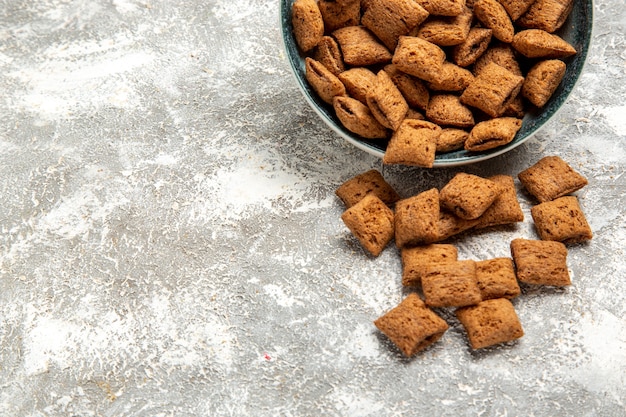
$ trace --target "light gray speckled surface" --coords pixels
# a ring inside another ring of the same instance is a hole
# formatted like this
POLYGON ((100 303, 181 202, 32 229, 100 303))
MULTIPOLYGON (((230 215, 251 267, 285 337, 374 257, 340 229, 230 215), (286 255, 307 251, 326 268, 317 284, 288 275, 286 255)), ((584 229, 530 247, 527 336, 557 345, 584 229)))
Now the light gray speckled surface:
MULTIPOLYGON (((501 158, 462 169, 475 174, 516 173, 545 155, 560 155, 591 181, 578 195, 596 237, 588 244, 571 246, 568 261, 574 285, 564 290, 527 288, 515 305, 527 335, 520 342, 476 353, 469 349, 462 330, 449 311, 444 313, 452 326, 439 343, 412 360, 406 360, 375 331, 372 321, 404 297, 399 283, 400 264, 397 250, 389 246, 377 260, 366 256, 339 220, 343 207, 333 194, 339 183, 372 167, 380 168, 380 161, 340 141, 307 107, 288 68, 279 35, 277 2, 261 0, 0 0, 0 193, 0 416, 409 416, 626 416, 625 222, 626 186, 626 14, 623 0, 596 0, 595 27, 588 65, 565 109, 540 135, 501 158)), ((529 214, 531 200, 520 194, 527 220, 520 225, 456 239, 461 258, 478 259, 508 255, 508 244, 513 237, 536 237, 529 214)), ((385 176, 405 196, 442 184, 460 169, 430 170, 386 167, 385 176)))

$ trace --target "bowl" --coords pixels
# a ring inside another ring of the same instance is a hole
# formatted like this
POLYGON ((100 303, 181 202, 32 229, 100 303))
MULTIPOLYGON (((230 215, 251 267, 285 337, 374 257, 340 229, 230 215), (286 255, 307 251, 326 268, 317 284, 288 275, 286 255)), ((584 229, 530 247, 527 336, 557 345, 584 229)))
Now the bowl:
MULTIPOLYGON (((565 74, 559 86, 545 106, 540 110, 527 112, 523 119, 521 127, 513 140, 504 146, 482 152, 470 152, 463 150, 446 153, 437 154, 434 163, 434 167, 448 167, 468 164, 486 160, 507 152, 522 144, 534 135, 553 118, 566 101, 583 71, 584 64, 587 57, 591 38, 593 5, 591 0, 574 1, 573 8, 564 24, 556 33, 577 49, 577 54, 564 60, 567 65, 565 74)), ((305 78, 305 56, 299 49, 295 41, 291 19, 291 8, 294 0, 280 0, 280 22, 285 52, 299 88, 303 94, 306 101, 322 120, 327 125, 338 135, 353 145, 371 154, 382 158, 387 144, 386 140, 369 140, 356 135, 345 128, 334 113, 333 108, 318 97, 305 78)))

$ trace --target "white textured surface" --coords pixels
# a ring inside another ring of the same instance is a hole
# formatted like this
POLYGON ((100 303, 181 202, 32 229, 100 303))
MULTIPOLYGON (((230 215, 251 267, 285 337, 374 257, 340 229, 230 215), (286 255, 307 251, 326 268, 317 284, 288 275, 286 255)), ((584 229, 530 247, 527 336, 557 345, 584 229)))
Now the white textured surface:
MULTIPOLYGON (((375 331, 372 321, 401 300, 399 253, 391 246, 377 259, 368 258, 340 222, 342 207, 333 192, 341 182, 372 167, 380 168, 380 161, 338 140, 306 106, 289 72, 279 36, 277 3, 260 0, 40 0, 0 0, 0 113, 0 399, 0 416, 189 416, 193 415, 308 416, 494 416, 626 416, 626 319, 625 286, 626 123, 626 15, 621 1, 596 0, 594 37, 586 70, 565 108, 541 134, 509 154, 465 169, 478 175, 515 174, 545 155, 560 155, 591 181, 578 195, 596 237, 589 243, 570 247, 569 264, 574 285, 566 289, 525 288, 515 305, 527 335, 517 343, 473 353, 451 312, 442 311, 452 326, 439 343, 412 360, 406 360, 375 331)), ((479 259, 508 255, 508 243, 515 237, 535 237, 529 211, 532 200, 520 193, 527 221, 515 227, 455 239, 462 258, 479 259)), ((425 170, 385 167, 385 177, 405 196, 445 183, 457 170, 425 170)))

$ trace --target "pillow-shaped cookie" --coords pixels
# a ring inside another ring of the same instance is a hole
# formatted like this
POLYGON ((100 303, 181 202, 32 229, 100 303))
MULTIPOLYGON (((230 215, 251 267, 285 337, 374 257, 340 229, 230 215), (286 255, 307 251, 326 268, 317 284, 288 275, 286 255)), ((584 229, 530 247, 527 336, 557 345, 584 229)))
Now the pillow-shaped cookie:
POLYGON ((452 51, 452 60, 458 65, 462 67, 466 67, 474 63, 487 49, 491 41, 492 35, 492 30, 487 28, 475 27, 471 28, 465 41, 455 46, 452 51))
POLYGON ((332 105, 335 96, 343 96, 346 94, 345 87, 341 81, 321 63, 309 57, 305 57, 305 77, 311 86, 322 100, 332 105))
POLYGON ((297 0, 293 3, 292 10, 292 23, 294 30, 294 37, 298 45, 303 52, 308 52, 316 46, 322 38, 324 34, 324 22, 316 0, 297 0))
POLYGON ((414 119, 405 118, 398 129, 394 132, 387 146, 383 159, 383 164, 399 164, 412 166, 429 167, 433 166, 435 158, 437 138, 441 132, 441 127, 431 122, 414 119))
POLYGON ((351 66, 366 66, 378 64, 384 64, 391 61, 392 55, 386 47, 378 41, 376 37, 368 30, 364 27, 360 26, 351 26, 338 29, 331 33, 337 41, 343 55, 344 63, 351 66))
POLYGON ((355 99, 348 97, 336 96, 333 102, 333 107, 338 118, 344 127, 350 131, 365 138, 372 139, 380 139, 387 138, 388 134, 387 129, 378 122, 371 112, 368 106, 355 99))
POLYGON ((438 46, 421 38, 406 36, 401 36, 392 58, 392 62, 402 71, 426 81, 436 81, 440 76, 446 56, 445 52, 438 46))
POLYGON ((565 75, 566 65, 562 60, 555 59, 544 60, 537 63, 529 70, 526 76, 520 93, 534 105, 540 108, 544 106, 556 90, 565 75))
POLYGON ((501 117, 477 123, 470 132, 465 144, 466 151, 482 151, 496 148, 507 144, 511 142, 521 127, 522 123, 521 119, 510 117, 501 117))
POLYGON ((512 42, 513 48, 528 58, 550 58, 559 59, 568 57, 576 54, 576 49, 562 38, 558 36, 539 29, 528 29, 516 33, 512 42))
POLYGON ((388 73, 381 69, 377 74, 377 78, 372 90, 366 95, 366 102, 375 118, 384 126, 393 130, 397 130, 404 119, 409 108, 408 104, 402 94, 388 74, 388 73))

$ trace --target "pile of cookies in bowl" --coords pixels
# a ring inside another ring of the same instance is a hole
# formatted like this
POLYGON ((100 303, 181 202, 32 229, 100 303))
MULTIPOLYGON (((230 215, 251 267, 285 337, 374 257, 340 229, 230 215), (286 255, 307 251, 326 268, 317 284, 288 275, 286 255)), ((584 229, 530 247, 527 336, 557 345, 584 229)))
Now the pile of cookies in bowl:
POLYGON ((283 0, 281 7, 283 38, 292 69, 308 103, 333 130, 353 144, 382 158, 384 163, 426 167, 459 165, 486 159, 510 150, 527 140, 552 117, 566 100, 582 70, 588 47, 591 29, 591 1, 551 0, 297 0, 283 0))

